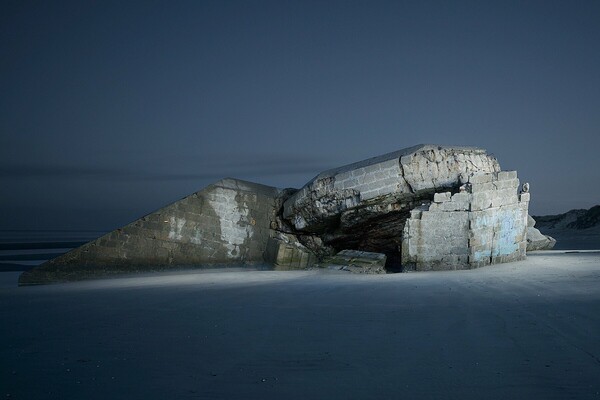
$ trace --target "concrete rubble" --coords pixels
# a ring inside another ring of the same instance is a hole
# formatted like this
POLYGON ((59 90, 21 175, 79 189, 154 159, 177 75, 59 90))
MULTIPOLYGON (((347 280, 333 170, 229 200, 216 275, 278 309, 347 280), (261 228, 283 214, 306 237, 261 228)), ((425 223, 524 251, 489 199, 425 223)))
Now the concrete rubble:
POLYGON ((527 251, 546 250, 551 250, 556 245, 556 240, 551 236, 542 234, 535 226, 536 222, 535 219, 528 215, 527 234, 526 236, 527 240, 527 251))
POLYGON ((334 256, 326 257, 317 267, 356 273, 369 274, 386 274, 385 266, 387 258, 385 254, 353 250, 343 250, 334 256))
POLYGON ((520 188, 516 171, 502 171, 496 158, 479 148, 420 145, 323 172, 300 189, 280 189, 229 178, 222 180, 170 205, 22 274, 20 284, 38 284, 92 278, 115 274, 203 266, 269 265, 276 269, 305 269, 321 265, 333 265, 342 259, 355 266, 346 270, 363 273, 466 269, 523 259, 528 245, 528 186, 520 188))

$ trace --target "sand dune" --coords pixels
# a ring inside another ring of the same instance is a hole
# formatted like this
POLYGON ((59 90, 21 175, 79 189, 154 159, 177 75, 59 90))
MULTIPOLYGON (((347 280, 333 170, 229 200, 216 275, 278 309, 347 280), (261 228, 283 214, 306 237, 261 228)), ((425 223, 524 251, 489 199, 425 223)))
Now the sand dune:
POLYGON ((600 398, 600 253, 553 253, 531 254, 526 261, 466 271, 365 276, 311 271, 283 272, 227 270, 154 275, 39 287, 16 287, 18 273, 0 273, 0 332, 4 346, 0 347, 0 395, 16 399, 301 399, 373 399, 396 398, 477 399, 538 398, 600 398))

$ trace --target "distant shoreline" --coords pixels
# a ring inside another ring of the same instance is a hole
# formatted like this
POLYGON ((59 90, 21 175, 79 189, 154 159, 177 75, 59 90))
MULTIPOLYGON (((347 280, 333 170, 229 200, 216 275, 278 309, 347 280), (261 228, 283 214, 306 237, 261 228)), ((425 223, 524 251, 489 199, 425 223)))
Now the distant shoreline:
POLYGON ((104 235, 107 231, 99 230, 64 230, 59 229, 55 230, 43 229, 39 230, 25 229, 2 229, 0 232, 0 272, 19 271, 26 271, 51 259, 59 256, 67 252, 99 237, 104 235))

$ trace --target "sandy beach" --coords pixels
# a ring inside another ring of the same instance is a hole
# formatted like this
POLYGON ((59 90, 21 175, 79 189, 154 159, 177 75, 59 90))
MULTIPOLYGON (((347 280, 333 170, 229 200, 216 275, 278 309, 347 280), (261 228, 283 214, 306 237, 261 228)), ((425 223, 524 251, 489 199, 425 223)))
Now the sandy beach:
POLYGON ((526 261, 465 271, 366 276, 314 271, 282 272, 229 270, 162 274, 36 287, 16 287, 18 272, 0 272, 1 397, 13 399, 356 399, 414 398, 427 399, 505 399, 509 398, 600 399, 600 253, 549 252, 530 255, 526 261))

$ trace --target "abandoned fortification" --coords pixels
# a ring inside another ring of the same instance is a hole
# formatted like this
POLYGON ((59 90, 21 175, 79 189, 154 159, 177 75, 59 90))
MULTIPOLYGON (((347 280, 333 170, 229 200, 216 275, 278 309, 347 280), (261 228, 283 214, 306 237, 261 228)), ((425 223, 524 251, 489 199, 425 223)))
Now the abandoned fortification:
POLYGON ((496 158, 479 148, 420 145, 320 173, 300 189, 283 189, 227 178, 22 274, 19 284, 38 284, 99 277, 113 274, 161 270, 192 266, 269 265, 277 269, 301 269, 323 267, 343 269, 353 272, 378 273, 382 272, 467 269, 524 259, 527 249, 552 247, 552 239, 538 233, 528 215, 529 185, 520 185, 516 171, 502 171, 496 158))

